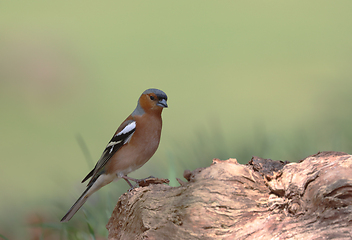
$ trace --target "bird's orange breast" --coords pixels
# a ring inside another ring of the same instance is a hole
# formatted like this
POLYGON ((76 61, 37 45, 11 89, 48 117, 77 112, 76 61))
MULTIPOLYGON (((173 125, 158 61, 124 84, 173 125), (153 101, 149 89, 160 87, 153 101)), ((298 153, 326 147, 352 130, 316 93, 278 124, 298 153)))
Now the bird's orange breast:
POLYGON ((136 129, 129 143, 126 144, 120 148, 112 158, 108 161, 106 168, 107 174, 116 174, 121 177, 122 175, 126 175, 131 172, 138 169, 146 163, 153 155, 157 149, 160 141, 162 125, 162 121, 160 116, 152 114, 146 114, 141 116, 135 116, 136 125, 136 129))

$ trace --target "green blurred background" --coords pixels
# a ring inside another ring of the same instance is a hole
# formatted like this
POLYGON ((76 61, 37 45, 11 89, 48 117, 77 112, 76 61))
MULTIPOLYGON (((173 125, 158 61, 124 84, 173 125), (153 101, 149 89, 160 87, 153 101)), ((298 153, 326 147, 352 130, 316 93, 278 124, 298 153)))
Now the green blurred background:
MULTIPOLYGON (((152 175, 171 179, 171 185, 176 186, 175 177, 182 177, 183 170, 208 166, 215 157, 223 159, 236 158, 242 163, 247 163, 252 155, 275 159, 296 161, 319 151, 330 150, 352 152, 351 104, 352 96, 352 1, 98 1, 1 1, 0 6, 0 107, 1 111, 0 226, 0 233, 12 239, 28 233, 32 216, 38 214, 58 229, 62 230, 58 222, 84 188, 80 181, 94 165, 116 128, 135 107, 138 98, 145 89, 153 87, 164 90, 169 96, 169 108, 163 112, 164 123, 161 143, 155 156, 141 169, 129 176, 140 178, 152 175), (92 158, 87 160, 77 142, 78 134, 84 139, 92 158)), ((75 218, 89 218, 89 205, 94 213, 98 205, 109 205, 100 222, 91 224, 93 229, 102 228, 97 235, 107 235, 104 226, 119 196, 128 189, 127 184, 121 181, 103 188, 99 194, 109 196, 100 201, 93 198, 75 218)))

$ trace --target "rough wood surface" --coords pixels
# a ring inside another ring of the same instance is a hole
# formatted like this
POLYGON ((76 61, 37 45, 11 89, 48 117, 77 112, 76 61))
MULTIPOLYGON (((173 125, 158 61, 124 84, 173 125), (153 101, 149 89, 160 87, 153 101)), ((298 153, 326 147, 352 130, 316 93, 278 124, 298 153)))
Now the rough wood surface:
POLYGON ((352 156, 344 153, 336 152, 320 152, 296 163, 292 163, 254 157, 247 165, 238 164, 234 158, 224 161, 214 159, 212 165, 206 168, 184 172, 187 183, 179 179, 180 187, 171 187, 165 184, 154 184, 137 188, 121 196, 113 212, 107 227, 109 234, 109 239, 243 239, 352 239, 352 156))

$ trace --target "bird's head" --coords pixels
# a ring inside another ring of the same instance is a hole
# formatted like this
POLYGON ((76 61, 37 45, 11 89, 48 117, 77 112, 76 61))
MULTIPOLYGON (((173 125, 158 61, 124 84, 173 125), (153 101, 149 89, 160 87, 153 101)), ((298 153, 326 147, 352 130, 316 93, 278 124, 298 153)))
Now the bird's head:
POLYGON ((140 107, 139 111, 143 110, 145 112, 150 112, 161 113, 163 109, 168 107, 167 102, 167 95, 162 91, 158 89, 151 88, 144 91, 140 97, 138 101, 138 103, 137 107, 135 111, 140 107))

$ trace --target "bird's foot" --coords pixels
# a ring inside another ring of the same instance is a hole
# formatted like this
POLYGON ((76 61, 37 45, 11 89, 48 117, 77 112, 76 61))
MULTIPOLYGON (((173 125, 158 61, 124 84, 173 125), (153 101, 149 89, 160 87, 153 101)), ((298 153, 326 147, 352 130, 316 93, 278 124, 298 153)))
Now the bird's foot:
POLYGON ((153 176, 149 176, 149 177, 142 179, 136 179, 136 182, 138 185, 143 182, 143 183, 147 182, 145 181, 149 179, 156 178, 153 176))
POLYGON ((126 176, 121 177, 128 183, 131 188, 128 190, 129 192, 133 190, 133 189, 137 187, 137 185, 140 186, 140 183, 145 183, 147 179, 155 178, 154 176, 150 176, 146 178, 142 179, 137 179, 126 176), (130 181, 132 181, 136 183, 135 185, 132 185, 130 181))

